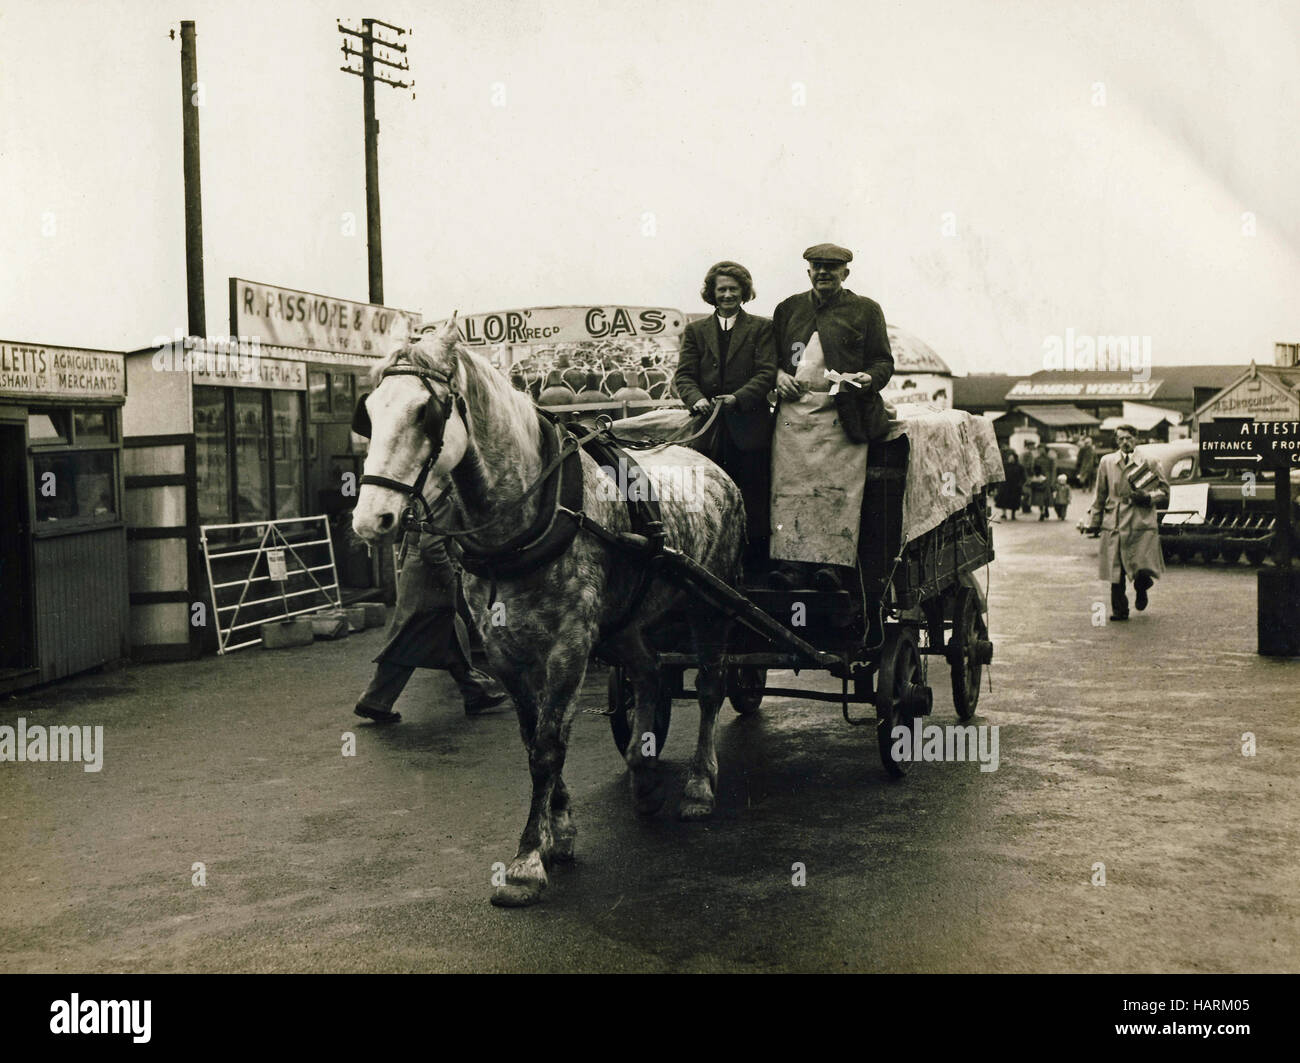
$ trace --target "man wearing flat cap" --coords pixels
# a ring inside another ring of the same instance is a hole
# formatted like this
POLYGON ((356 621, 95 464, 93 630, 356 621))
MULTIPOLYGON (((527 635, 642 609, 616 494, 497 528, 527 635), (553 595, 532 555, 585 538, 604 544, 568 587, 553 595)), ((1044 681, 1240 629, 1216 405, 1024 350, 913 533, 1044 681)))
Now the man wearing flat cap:
MULTIPOLYGON (((814 566, 812 586, 829 591, 840 587, 856 560, 859 513, 865 480, 867 442, 884 437, 890 422, 879 393, 895 369, 881 306, 844 288, 853 252, 836 244, 824 243, 809 247, 804 253, 812 289, 781 301, 772 315, 778 362, 776 391, 781 402, 773 441, 772 558, 814 566)), ((807 586, 806 574, 786 564, 772 579, 777 586, 807 586)))

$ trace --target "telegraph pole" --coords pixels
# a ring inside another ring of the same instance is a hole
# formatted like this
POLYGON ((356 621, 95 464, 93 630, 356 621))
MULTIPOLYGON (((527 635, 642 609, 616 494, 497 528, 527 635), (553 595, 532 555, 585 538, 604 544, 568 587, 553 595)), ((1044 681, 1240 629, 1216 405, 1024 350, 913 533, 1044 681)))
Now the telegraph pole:
POLYGON ((181 21, 181 55, 185 229, 188 321, 189 335, 206 337, 201 200, 199 122, 195 22, 181 21))
POLYGON ((383 52, 376 52, 376 46, 404 56, 408 48, 398 40, 387 40, 374 34, 377 26, 400 38, 410 32, 376 19, 364 18, 360 32, 338 22, 337 30, 346 36, 341 49, 346 58, 341 70, 362 78, 364 127, 369 302, 383 304, 382 252, 377 139, 379 127, 375 114, 375 82, 381 82, 395 88, 411 88, 414 83, 389 79, 376 71, 376 63, 404 73, 409 70, 409 61, 403 57, 399 63, 387 58, 383 52), (361 43, 361 51, 351 48, 352 42, 349 38, 357 38, 361 43), (361 70, 356 69, 350 64, 353 58, 361 59, 361 70))

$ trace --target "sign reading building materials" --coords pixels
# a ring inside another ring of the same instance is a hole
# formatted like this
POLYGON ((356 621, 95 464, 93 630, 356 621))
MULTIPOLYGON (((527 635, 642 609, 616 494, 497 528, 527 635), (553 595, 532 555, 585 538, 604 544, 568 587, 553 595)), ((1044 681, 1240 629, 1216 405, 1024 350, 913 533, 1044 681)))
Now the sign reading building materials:
POLYGON ((262 388, 289 390, 305 390, 307 383, 307 370, 305 362, 258 357, 243 359, 231 358, 224 361, 216 360, 192 371, 193 383, 197 385, 262 388))
POLYGON ((1227 469, 1272 469, 1300 467, 1300 421, 1243 421, 1207 421, 1200 425, 1199 445, 1202 469, 1212 466, 1227 469))
MULTIPOLYGON (((686 320, 681 312, 668 308, 620 306, 557 306, 504 311, 458 317, 457 323, 465 343, 474 346, 496 345, 525 346, 545 344, 566 344, 607 340, 672 338, 680 335, 686 320)), ((427 329, 443 326, 443 321, 423 327, 427 329)))
POLYGON ((125 356, 121 353, 0 341, 0 393, 22 397, 92 399, 123 399, 125 395, 125 356))
POLYGON ((235 278, 230 278, 230 322, 233 335, 243 338, 257 338, 262 344, 349 354, 385 356, 419 328, 421 318, 419 314, 379 305, 349 301, 235 278))

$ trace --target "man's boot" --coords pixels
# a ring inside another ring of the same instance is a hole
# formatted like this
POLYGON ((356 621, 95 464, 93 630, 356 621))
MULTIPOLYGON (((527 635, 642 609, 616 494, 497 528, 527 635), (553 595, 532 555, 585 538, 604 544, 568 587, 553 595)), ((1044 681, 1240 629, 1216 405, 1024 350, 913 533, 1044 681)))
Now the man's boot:
POLYGON ((1120 580, 1111 584, 1111 593, 1112 615, 1109 619, 1117 621, 1129 619, 1129 607, 1126 592, 1126 580, 1122 575, 1120 580))
POLYGON ((1135 577, 1134 584, 1136 593, 1135 604, 1138 611, 1146 610, 1148 603, 1148 592, 1154 581, 1150 575, 1144 572, 1135 577))
POLYGON ((490 712, 502 706, 509 700, 509 696, 491 676, 467 664, 448 668, 449 672, 460 688, 464 701, 464 708, 466 715, 474 716, 490 712))

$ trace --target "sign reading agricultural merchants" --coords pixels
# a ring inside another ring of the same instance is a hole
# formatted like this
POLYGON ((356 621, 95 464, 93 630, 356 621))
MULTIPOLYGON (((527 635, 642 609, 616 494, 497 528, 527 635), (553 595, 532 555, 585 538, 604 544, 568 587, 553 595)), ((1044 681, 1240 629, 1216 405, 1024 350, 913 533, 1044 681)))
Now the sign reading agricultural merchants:
POLYGON ((1213 466, 1241 469, 1268 469, 1300 467, 1300 421, 1278 421, 1220 420, 1200 424, 1199 444, 1202 467, 1213 466))
MULTIPOLYGON (((502 311, 458 317, 457 323, 465 343, 476 346, 494 345, 525 346, 598 342, 603 340, 672 338, 680 335, 686 321, 685 314, 670 308, 615 306, 558 306, 502 311)), ((446 321, 424 326, 428 328, 441 326, 446 321)))
POLYGON ((121 353, 0 341, 0 394, 22 397, 121 400, 125 395, 125 356, 121 353))
POLYGON ((374 304, 353 302, 234 278, 230 278, 230 320, 232 333, 237 337, 258 340, 261 344, 383 357, 420 327, 421 315, 374 304))
POLYGON ((192 382, 196 385, 263 388, 289 390, 305 390, 307 385, 307 367, 305 362, 261 357, 251 358, 231 357, 227 359, 209 359, 201 368, 197 367, 192 370, 192 382))

